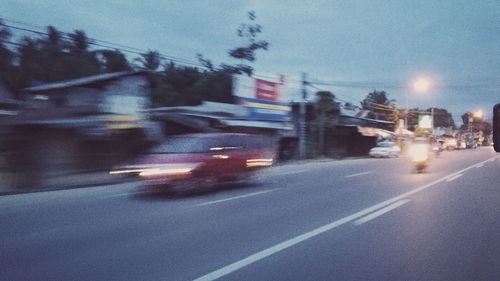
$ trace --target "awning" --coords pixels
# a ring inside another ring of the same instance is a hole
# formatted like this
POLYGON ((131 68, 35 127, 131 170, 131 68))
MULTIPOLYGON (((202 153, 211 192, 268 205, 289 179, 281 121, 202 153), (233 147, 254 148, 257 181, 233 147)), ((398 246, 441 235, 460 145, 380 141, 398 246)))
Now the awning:
POLYGON ((246 120, 230 120, 226 119, 224 120, 220 120, 223 125, 234 127, 249 127, 256 128, 271 129, 292 130, 293 128, 291 124, 283 122, 258 121, 246 120))
POLYGON ((385 130, 377 128, 367 127, 358 127, 358 132, 360 133, 364 136, 369 136, 373 137, 375 136, 379 136, 383 138, 389 138, 394 136, 395 134, 392 132, 385 130))

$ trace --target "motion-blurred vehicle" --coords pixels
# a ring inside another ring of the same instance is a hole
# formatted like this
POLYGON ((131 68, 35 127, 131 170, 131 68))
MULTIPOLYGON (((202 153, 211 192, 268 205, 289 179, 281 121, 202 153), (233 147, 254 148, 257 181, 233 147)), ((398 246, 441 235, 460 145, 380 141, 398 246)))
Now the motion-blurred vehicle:
POLYGON ((113 173, 124 173, 129 172, 137 174, 144 180, 143 188, 151 190, 187 190, 215 182, 244 180, 250 177, 259 169, 271 166, 276 155, 269 139, 258 135, 227 133, 210 133, 208 134, 189 134, 172 137, 164 143, 156 147, 139 161, 137 165, 128 166, 113 173))
POLYGON ((410 148, 409 153, 410 158, 414 165, 415 169, 417 173, 421 173, 422 172, 427 168, 430 155, 430 149, 429 144, 421 142, 417 142, 417 143, 412 144, 410 148))
POLYGON ((369 152, 369 156, 372 157, 388 157, 386 158, 395 157, 399 157, 401 151, 398 145, 393 142, 379 142, 376 147, 372 148, 369 152))

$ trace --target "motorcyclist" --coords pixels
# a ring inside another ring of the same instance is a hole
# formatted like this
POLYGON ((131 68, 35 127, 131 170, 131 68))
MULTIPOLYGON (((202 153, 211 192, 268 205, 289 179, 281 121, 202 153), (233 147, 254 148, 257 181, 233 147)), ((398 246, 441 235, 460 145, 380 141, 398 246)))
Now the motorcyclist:
POLYGON ((423 138, 417 137, 414 141, 410 148, 410 152, 409 155, 411 159, 415 166, 417 172, 421 172, 427 167, 430 155, 429 155, 432 149, 428 139, 427 138, 423 138))

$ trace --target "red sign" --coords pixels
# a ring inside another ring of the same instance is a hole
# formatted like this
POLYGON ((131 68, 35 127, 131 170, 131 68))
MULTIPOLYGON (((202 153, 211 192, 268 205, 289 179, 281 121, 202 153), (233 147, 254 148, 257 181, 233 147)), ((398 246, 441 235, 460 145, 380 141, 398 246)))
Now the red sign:
POLYGON ((255 90, 256 98, 259 99, 270 101, 277 101, 278 99, 278 90, 277 83, 272 82, 258 79, 255 79, 255 90))

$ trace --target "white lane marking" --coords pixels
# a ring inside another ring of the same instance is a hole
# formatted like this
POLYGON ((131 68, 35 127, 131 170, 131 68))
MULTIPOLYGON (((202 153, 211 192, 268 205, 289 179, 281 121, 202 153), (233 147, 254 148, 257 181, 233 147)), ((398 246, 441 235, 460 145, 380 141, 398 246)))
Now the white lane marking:
POLYGON ((232 200, 234 200, 249 197, 267 193, 277 190, 279 189, 277 187, 276 189, 272 189, 264 191, 256 192, 243 195, 237 196, 232 197, 218 200, 206 202, 204 203, 198 204, 195 206, 203 206, 215 204, 232 200))
POLYGON ((354 224, 356 225, 360 225, 365 223, 376 218, 377 217, 382 215, 405 204, 411 200, 407 199, 404 199, 406 200, 401 200, 394 203, 370 214, 355 221, 354 224))
MULTIPOLYGON (((286 249, 299 243, 335 228, 352 221, 379 209, 424 190, 436 184, 456 175, 473 168, 475 164, 456 172, 402 194, 377 204, 335 221, 295 237, 263 250, 249 256, 233 263, 213 271, 194 280, 195 281, 205 281, 214 280, 238 270, 255 262, 263 259, 271 255, 286 249)), ((479 163, 484 163, 488 160, 479 163)))
POLYGON ((450 182, 464 175, 462 174, 458 174, 452 177, 447 179, 447 180, 445 181, 450 182))
POLYGON ((372 173, 372 171, 365 171, 367 172, 362 172, 358 173, 345 176, 347 178, 353 177, 360 176, 372 173))
POLYGON ((476 165, 476 168, 480 168, 484 166, 484 163, 483 163, 476 165))

